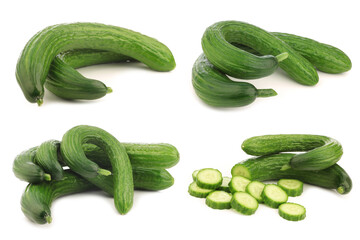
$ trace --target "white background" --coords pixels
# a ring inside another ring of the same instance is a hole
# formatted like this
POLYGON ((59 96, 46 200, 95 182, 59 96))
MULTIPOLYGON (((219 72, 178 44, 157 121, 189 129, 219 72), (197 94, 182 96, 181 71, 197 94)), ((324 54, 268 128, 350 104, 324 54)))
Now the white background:
POLYGON ((358 64, 360 51, 358 31, 359 15, 356 5, 357 1, 209 1, 96 1, 9 1, 1 6, 1 126, 1 202, 0 207, 1 235, 17 239, 24 237, 28 239, 62 239, 66 238, 91 239, 109 238, 122 239, 144 238, 157 239, 231 238, 280 239, 329 238, 358 239, 360 162, 359 155, 359 97, 360 77, 358 64), (57 199, 52 206, 53 222, 49 225, 37 225, 26 219, 20 208, 20 197, 26 185, 12 174, 12 163, 15 155, 48 139, 60 139, 67 130, 78 124, 98 126, 108 131, 124 142, 171 143, 177 147, 181 156, 179 164, 169 170, 175 179, 175 185, 169 189, 158 192, 136 192, 133 209, 125 216, 119 215, 115 210, 112 199, 99 192, 78 194, 57 199), (204 200, 191 197, 187 192, 193 170, 206 167, 218 168, 227 176, 234 164, 249 157, 241 149, 241 142, 251 136, 280 133, 303 133, 327 135, 341 141, 345 152, 339 163, 352 177, 354 188, 348 195, 341 196, 334 191, 306 185, 302 196, 288 200, 305 205, 308 217, 302 222, 290 222, 281 218, 275 210, 261 205, 253 216, 244 216, 232 210, 214 210, 207 207, 204 200), (215 109, 203 104, 195 94, 191 84, 191 68, 195 60, 202 51, 200 41, 205 28, 220 20, 238 20, 248 22, 268 30, 292 33, 310 38, 339 47, 352 59, 353 69, 345 74, 333 75, 319 73, 320 81, 315 87, 302 86, 288 78, 280 69, 273 75, 252 82, 257 88, 274 88, 278 93, 277 97, 258 99, 249 106, 232 109, 215 109), (115 91, 99 100, 83 102, 62 101, 47 91, 43 106, 39 107, 26 101, 15 79, 15 67, 17 59, 26 42, 38 31, 50 25, 78 21, 97 22, 125 27, 153 37, 167 45, 174 54, 178 66, 172 72, 162 73, 152 71, 140 64, 113 64, 83 68, 79 71, 86 76, 101 80, 115 91))

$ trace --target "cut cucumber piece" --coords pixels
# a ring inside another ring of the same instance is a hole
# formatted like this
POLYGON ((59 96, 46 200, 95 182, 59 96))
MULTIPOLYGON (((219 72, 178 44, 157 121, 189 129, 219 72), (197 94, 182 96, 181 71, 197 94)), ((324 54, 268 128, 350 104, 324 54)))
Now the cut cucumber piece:
POLYGON ((247 215, 251 215, 255 213, 258 207, 258 201, 253 197, 249 194, 245 192, 235 192, 233 195, 231 202, 231 207, 237 211, 243 214, 247 215))
POLYGON ((210 207, 214 209, 230 209, 231 207, 231 202, 232 196, 230 193, 223 191, 212 191, 206 198, 206 204, 210 207))
POLYGON ((274 208, 278 208, 281 204, 287 202, 288 198, 288 196, 284 190, 278 186, 274 184, 266 184, 264 188, 262 193, 262 197, 264 201, 264 203, 270 207, 274 208))
POLYGON ((190 195, 195 197, 202 198, 206 198, 208 195, 209 194, 215 190, 208 189, 204 189, 199 187, 196 183, 197 182, 192 182, 189 186, 188 191, 190 195))
POLYGON ((199 171, 200 170, 195 170, 192 174, 193 181, 197 182, 196 181, 196 177, 199 171))
POLYGON ((196 176, 196 183, 200 188, 211 189, 217 189, 222 183, 222 175, 220 171, 216 169, 210 168, 200 169, 196 176))
POLYGON ((261 182, 257 181, 253 181, 249 183, 246 188, 246 192, 248 193, 256 199, 259 203, 263 202, 262 193, 265 186, 265 184, 261 182))
POLYGON ((303 190, 303 184, 301 181, 294 179, 280 179, 277 183, 277 185, 281 187, 287 194, 289 196, 296 197, 294 196, 299 196, 302 194, 303 190))
POLYGON ((298 221, 303 220, 306 216, 306 209, 302 205, 294 203, 284 203, 279 206, 279 215, 283 218, 290 221, 298 221))
POLYGON ((229 184, 231 180, 231 178, 229 177, 223 177, 223 179, 222 183, 218 188, 218 190, 227 191, 225 192, 230 192, 229 184))
POLYGON ((236 192, 245 192, 247 186, 251 181, 248 179, 241 176, 233 176, 229 184, 230 191, 233 193, 236 192))

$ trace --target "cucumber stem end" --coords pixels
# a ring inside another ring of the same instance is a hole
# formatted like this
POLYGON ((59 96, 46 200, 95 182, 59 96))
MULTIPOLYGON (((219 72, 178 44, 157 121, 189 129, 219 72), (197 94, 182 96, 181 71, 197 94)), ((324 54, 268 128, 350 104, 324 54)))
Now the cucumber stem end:
POLYGON ((44 175, 44 180, 47 181, 51 181, 51 175, 46 173, 44 175))
POLYGON ((107 176, 111 175, 111 171, 105 169, 101 169, 101 168, 96 172, 100 175, 107 176))
POLYGON ((40 106, 43 104, 43 100, 44 99, 40 98, 38 99, 37 100, 37 105, 40 106))
POLYGON ((111 87, 107 87, 107 94, 114 92, 113 91, 111 87))
POLYGON ((257 89, 257 97, 269 97, 276 96, 277 94, 277 92, 275 90, 271 89, 257 89))

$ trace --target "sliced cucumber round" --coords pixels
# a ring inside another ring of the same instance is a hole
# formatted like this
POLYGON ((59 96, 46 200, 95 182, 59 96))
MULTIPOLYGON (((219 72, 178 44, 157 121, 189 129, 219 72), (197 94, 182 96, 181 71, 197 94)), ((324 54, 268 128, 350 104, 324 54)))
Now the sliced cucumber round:
POLYGON ((216 169, 210 168, 200 169, 196 176, 196 183, 200 188, 211 189, 217 189, 222 183, 222 175, 220 171, 216 169))
POLYGON ((230 192, 229 184, 231 180, 231 178, 229 177, 223 177, 223 179, 222 183, 218 188, 218 190, 227 191, 225 192, 230 192))
POLYGON ((193 181, 197 182, 196 181, 196 177, 199 171, 200 170, 195 170, 192 174, 193 181))
POLYGON ((294 196, 299 196, 302 194, 303 190, 303 184, 301 181, 294 179, 280 179, 277 183, 277 185, 281 187, 287 194, 289 196, 296 197, 294 196))
POLYGON ((284 203, 279 206, 279 215, 283 218, 290 221, 298 221, 303 220, 306 216, 306 209, 302 205, 294 203, 284 203))
POLYGON ((237 211, 243 214, 247 215, 251 215, 255 213, 258 207, 258 201, 253 197, 249 194, 245 192, 235 192, 233 195, 231 202, 231 207, 237 211))
POLYGON ((288 198, 288 196, 284 190, 278 186, 274 184, 266 184, 264 188, 262 193, 262 197, 264 201, 264 203, 270 207, 274 208, 278 208, 281 204, 287 202, 288 198))
POLYGON ((196 183, 197 182, 192 182, 189 186, 188 191, 190 195, 196 197, 201 198, 205 198, 214 190, 208 189, 204 189, 199 187, 196 183))
POLYGON ((245 192, 247 186, 251 181, 248 179, 241 176, 233 176, 229 184, 230 191, 233 193, 236 192, 245 192))
POLYGON ((231 202, 232 196, 230 193, 223 191, 212 191, 206 198, 206 204, 210 207, 214 209, 230 209, 231 207, 231 202))
POLYGON ((263 202, 262 193, 265 186, 265 184, 261 182, 257 181, 253 181, 249 183, 246 188, 246 192, 248 193, 256 199, 259 203, 263 202))

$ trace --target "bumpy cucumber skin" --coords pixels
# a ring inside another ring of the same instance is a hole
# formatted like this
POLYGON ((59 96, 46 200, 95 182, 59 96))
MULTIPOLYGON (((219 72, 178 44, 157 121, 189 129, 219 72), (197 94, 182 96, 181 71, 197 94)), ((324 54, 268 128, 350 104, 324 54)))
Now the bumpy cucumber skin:
POLYGON ((316 70, 311 63, 282 41, 270 33, 255 26, 243 22, 235 21, 225 21, 212 24, 204 34, 202 41, 204 52, 208 59, 212 63, 222 71, 230 75, 230 76, 248 79, 269 75, 276 69, 277 63, 275 56, 287 52, 289 57, 277 64, 293 79, 297 82, 304 85, 316 85, 318 81, 318 75, 316 70), (264 57, 254 55, 235 47, 233 43, 246 45, 260 53, 264 57), (242 63, 247 62, 251 65, 255 65, 259 69, 252 69, 248 67, 242 68, 238 66, 238 61, 242 63), (245 58, 238 58, 237 54, 243 55, 246 52, 245 58), (240 73, 229 74, 237 69, 240 73), (227 65, 229 69, 226 69, 220 65, 227 65), (243 74, 243 72, 250 72, 250 73, 243 74), (261 67, 266 68, 261 70, 261 67))
POLYGON ((301 205, 294 203, 284 203, 279 206, 279 210, 278 211, 280 216, 285 219, 291 221, 299 221, 305 219, 306 215, 306 209, 301 205), (294 205, 303 208, 304 212, 303 214, 299 215, 295 215, 287 213, 286 212, 282 210, 282 206, 289 205, 294 205))
POLYGON ((56 140, 50 140, 43 142, 38 148, 36 152, 35 161, 35 163, 39 165, 40 167, 44 169, 44 171, 50 174, 52 179, 55 180, 60 180, 63 176, 63 169, 59 161, 58 162, 58 157, 60 149, 60 142, 56 140))
POLYGON ((299 170, 321 170, 329 167, 339 161, 343 153, 342 145, 336 140, 325 136, 305 134, 280 134, 278 135, 266 135, 253 137, 245 140, 242 144, 242 149, 248 154, 258 156, 280 153, 281 152, 288 152, 307 151, 304 153, 295 155, 289 163, 290 167, 299 170))
POLYGON ((237 211, 245 215, 251 215, 255 213, 258 207, 258 203, 256 199, 251 196, 250 194, 243 192, 236 192, 235 194, 234 192, 231 202, 231 207, 237 211), (251 198, 253 198, 256 203, 256 208, 252 209, 249 208, 243 205, 236 200, 236 196, 241 194, 245 194, 247 195, 251 198))
POLYGON ((108 156, 112 166, 112 174, 114 178, 114 198, 115 206, 120 214, 126 214, 131 208, 133 204, 133 199, 134 191, 131 164, 125 149, 117 139, 109 133, 102 129, 96 127, 84 125, 80 125, 68 130, 64 135, 60 147, 62 156, 65 162, 72 170, 96 185, 96 183, 92 181, 94 177, 96 177, 101 169, 98 165, 87 158, 82 148, 83 143, 92 143, 104 149, 108 156))
POLYGON ((284 178, 298 179, 302 182, 326 188, 331 189, 336 189, 339 194, 346 194, 350 192, 352 188, 352 181, 350 177, 343 168, 336 164, 326 169, 317 171, 299 170, 292 169, 282 170, 283 166, 289 163, 295 154, 287 153, 281 153, 272 155, 251 158, 237 164, 232 168, 231 172, 233 176, 242 176, 254 180, 262 181, 271 180, 276 180, 284 178))
POLYGON ((277 185, 283 189, 286 193, 289 196, 293 197, 300 196, 302 194, 303 190, 303 183, 301 181, 293 179, 280 179, 277 183, 277 185), (281 183, 285 180, 289 180, 298 182, 299 186, 300 187, 296 189, 290 188, 281 183))
POLYGON ((268 97, 278 95, 273 89, 256 89, 252 84, 245 82, 236 82, 229 79, 226 75, 215 68, 213 64, 210 63, 204 54, 201 54, 195 62, 192 71, 192 83, 196 93, 206 104, 216 107, 239 107, 248 105, 255 101, 256 97, 268 97))
POLYGON ((231 199, 232 197, 230 193, 223 191, 214 191, 207 195, 205 203, 207 203, 205 204, 211 208, 221 210, 226 209, 230 209, 231 207, 231 199), (223 194, 225 194, 229 197, 229 201, 221 201, 223 202, 216 201, 211 198, 213 194, 218 194, 219 192, 223 194))
POLYGON ((165 45, 154 39, 136 32, 124 28, 96 23, 71 23, 69 24, 61 24, 50 26, 39 32, 30 39, 23 50, 18 60, 16 68, 16 78, 26 98, 29 102, 41 102, 44 94, 44 84, 50 68, 51 63, 56 56, 60 53, 68 50, 84 48, 110 51, 128 56, 138 60, 142 62, 154 70, 161 71, 171 71, 175 66, 175 62, 172 53, 165 45))
POLYGON ((262 198, 264 203, 268 206, 272 208, 277 208, 282 204, 288 201, 288 196, 284 190, 278 186, 274 184, 267 184, 267 186, 266 184, 262 193, 262 198), (284 200, 282 201, 276 201, 271 198, 271 196, 269 196, 268 190, 270 188, 274 188, 282 194, 283 194, 284 198, 284 200))

